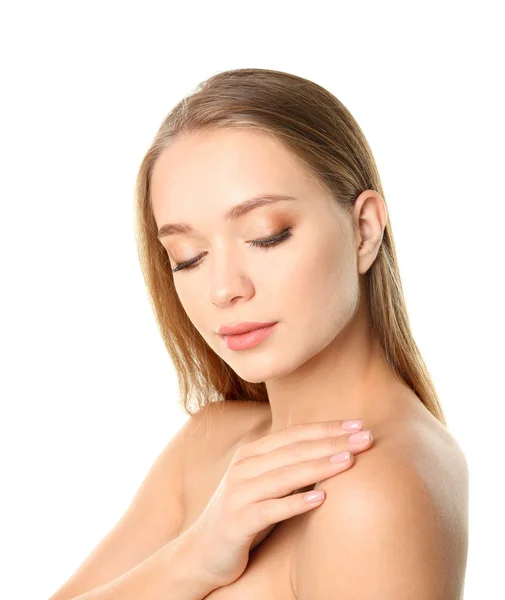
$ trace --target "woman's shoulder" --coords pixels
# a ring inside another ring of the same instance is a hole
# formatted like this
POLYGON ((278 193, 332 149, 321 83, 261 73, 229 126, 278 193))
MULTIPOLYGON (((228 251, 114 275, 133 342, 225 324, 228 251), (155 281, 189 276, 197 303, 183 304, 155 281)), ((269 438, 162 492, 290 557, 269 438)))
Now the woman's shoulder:
POLYGON ((214 423, 216 428, 223 427, 228 430, 229 426, 233 425, 233 429, 238 435, 247 433, 253 430, 258 426, 264 423, 270 414, 269 402, 264 402, 240 399, 229 399, 211 402, 205 406, 202 412, 203 421, 210 427, 214 423))
POLYGON ((348 574, 360 566, 352 558, 362 555, 354 543, 370 534, 373 541, 381 540, 367 548, 370 564, 382 568, 381 560, 389 560, 387 552, 397 546, 411 552, 402 556, 405 565, 423 564, 423 560, 436 555, 447 580, 461 578, 466 561, 468 542, 468 472, 464 455, 455 439, 444 425, 431 416, 424 417, 421 410, 415 415, 379 425, 372 430, 374 441, 370 449, 356 456, 355 462, 350 469, 318 483, 314 488, 324 490, 326 498, 322 506, 307 515, 293 555, 291 577, 294 591, 306 590, 313 581, 307 574, 307 563, 321 564, 327 551, 331 549, 335 568, 344 564, 348 574), (335 540, 346 540, 351 531, 354 535, 346 542, 335 545, 335 540), (412 544, 411 539, 419 539, 418 543, 412 544))
MULTIPOLYGON (((374 437, 375 453, 373 447, 368 460, 374 461, 374 468, 404 471, 417 479, 423 487, 432 492, 434 498, 441 500, 446 490, 451 489, 453 483, 459 490, 467 484, 468 472, 465 455, 449 428, 438 420, 416 396, 417 401, 412 403, 412 410, 403 413, 398 419, 382 423, 374 437)), ((449 503, 454 503, 454 496, 451 492, 446 499, 449 503)), ((361 456, 366 458, 367 452, 361 456)))
POLYGON ((408 461, 408 465, 427 483, 434 482, 437 487, 446 489, 449 482, 459 483, 456 489, 460 489, 461 483, 467 484, 468 476, 468 468, 466 458, 460 445, 447 426, 442 423, 419 401, 419 410, 403 423, 401 422, 392 427, 387 446, 387 451, 399 459, 404 455, 408 461))
POLYGON ((221 456, 228 453, 231 449, 254 438, 255 434, 264 423, 270 411, 268 402, 261 402, 236 399, 232 400, 222 400, 210 402, 199 409, 191 418, 194 423, 190 431, 191 443, 186 446, 187 455, 192 455, 221 456))

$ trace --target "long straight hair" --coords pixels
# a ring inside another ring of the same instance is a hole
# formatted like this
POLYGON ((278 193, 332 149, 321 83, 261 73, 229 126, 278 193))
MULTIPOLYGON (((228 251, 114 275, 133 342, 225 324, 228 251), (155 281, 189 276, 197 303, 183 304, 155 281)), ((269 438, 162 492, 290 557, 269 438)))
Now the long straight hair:
MULTIPOLYGON (((281 71, 249 68, 225 71, 212 76, 200 84, 192 94, 182 99, 164 119, 143 159, 137 176, 135 194, 135 234, 139 259, 149 297, 162 338, 177 372, 181 406, 189 416, 211 402, 222 400, 239 400, 269 402, 265 383, 251 383, 242 379, 208 345, 188 318, 175 290, 172 272, 166 251, 158 239, 151 198, 151 174, 157 158, 177 137, 223 128, 250 128, 270 136, 284 145, 328 191, 335 202, 349 215, 358 195, 369 188, 378 192, 385 201, 385 196, 374 157, 362 130, 347 108, 326 89, 307 79, 281 71)), ((390 220, 388 217, 380 248, 375 261, 364 275, 371 325, 378 338, 385 359, 391 370, 404 380, 430 412, 443 424, 447 425, 435 388, 412 334, 402 287, 390 220)))

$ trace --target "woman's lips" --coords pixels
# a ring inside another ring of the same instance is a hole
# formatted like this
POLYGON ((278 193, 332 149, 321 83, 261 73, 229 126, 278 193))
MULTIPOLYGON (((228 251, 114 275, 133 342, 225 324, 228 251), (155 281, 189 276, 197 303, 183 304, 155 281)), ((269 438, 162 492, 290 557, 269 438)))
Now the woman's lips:
POLYGON ((267 327, 274 324, 276 322, 243 322, 233 326, 222 325, 217 332, 221 335, 235 335, 245 333, 253 330, 267 327))
POLYGON ((274 323, 265 327, 252 330, 244 333, 232 335, 222 335, 223 338, 228 348, 232 350, 241 350, 251 348, 258 345, 273 332, 277 324, 278 323, 274 323))

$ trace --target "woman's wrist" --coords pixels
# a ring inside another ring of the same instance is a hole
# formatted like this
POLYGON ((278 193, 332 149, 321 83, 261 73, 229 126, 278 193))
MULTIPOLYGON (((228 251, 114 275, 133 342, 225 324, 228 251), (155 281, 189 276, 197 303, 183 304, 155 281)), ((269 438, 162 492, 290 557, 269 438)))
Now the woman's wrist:
POLYGON ((201 557, 198 531, 194 528, 190 528, 166 545, 166 567, 173 576, 172 588, 165 600, 201 600, 220 586, 205 568, 201 557))

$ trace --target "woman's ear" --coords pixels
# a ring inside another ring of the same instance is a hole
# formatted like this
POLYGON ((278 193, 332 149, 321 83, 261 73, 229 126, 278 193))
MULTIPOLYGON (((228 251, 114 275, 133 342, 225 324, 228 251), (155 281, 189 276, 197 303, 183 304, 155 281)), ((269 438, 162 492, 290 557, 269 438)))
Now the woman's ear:
POLYGON ((376 258, 381 244, 385 227, 387 223, 387 211, 385 203, 380 194, 374 190, 365 190, 359 195, 354 204, 352 213, 354 229, 357 235, 358 249, 358 271, 360 275, 366 273, 376 258))

